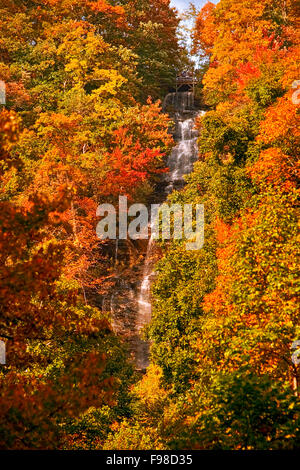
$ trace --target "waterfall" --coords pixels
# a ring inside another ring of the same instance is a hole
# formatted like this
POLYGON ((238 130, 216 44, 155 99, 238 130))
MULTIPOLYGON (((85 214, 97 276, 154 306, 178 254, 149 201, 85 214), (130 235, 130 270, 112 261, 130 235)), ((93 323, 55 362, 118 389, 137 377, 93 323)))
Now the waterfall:
MULTIPOLYGON (((180 93, 171 93, 166 96, 163 105, 163 110, 171 114, 175 123, 175 130, 174 137, 177 142, 170 155, 167 164, 169 171, 164 177, 165 187, 164 192, 161 196, 161 202, 164 202, 166 195, 171 193, 175 189, 181 189, 184 185, 184 176, 192 171, 194 162, 196 161, 198 156, 197 139, 198 134, 194 127, 196 118, 200 113, 194 109, 194 95, 190 92, 182 92, 180 93)), ((139 338, 141 330, 151 321, 152 306, 151 303, 151 283, 155 275, 154 270, 153 252, 155 244, 152 236, 148 243, 142 275, 142 279, 138 296, 138 310, 136 322, 136 332, 139 338)), ((140 339, 137 346, 135 356, 136 364, 137 368, 142 370, 147 368, 149 364, 149 345, 140 339)))
MULTIPOLYGON (((155 278, 154 267, 159 258, 160 254, 153 232, 146 246, 142 240, 135 244, 130 241, 122 243, 117 239, 113 255, 116 272, 114 285, 102 300, 102 311, 111 313, 111 318, 113 329, 127 344, 138 370, 145 370, 149 364, 149 343, 142 339, 142 329, 151 322, 152 309, 151 286, 155 278)), ((176 143, 166 163, 169 169, 157 187, 157 191, 153 197, 156 204, 163 203, 171 192, 183 188, 184 184, 184 176, 192 171, 194 163, 197 159, 197 132, 194 128, 196 116, 201 113, 194 108, 194 95, 190 92, 168 93, 163 104, 163 111, 170 115, 174 123, 172 131, 176 143)), ((148 229, 153 229, 154 225, 148 229)))
MULTIPOLYGON (((151 296, 151 281, 155 274, 153 270, 152 250, 154 242, 153 237, 151 236, 148 243, 142 275, 142 280, 139 292, 138 301, 138 312, 136 325, 137 334, 139 338, 143 328, 150 323, 152 311, 151 296)), ((149 345, 141 339, 138 342, 135 357, 137 369, 144 370, 149 366, 149 345)))
POLYGON ((167 174, 165 179, 168 184, 166 188, 166 193, 169 194, 174 189, 180 189, 184 184, 184 176, 192 171, 193 167, 193 163, 197 160, 197 133, 194 129, 196 114, 195 117, 184 119, 184 116, 178 116, 176 121, 177 133, 178 144, 174 148, 171 153, 168 160, 169 173, 167 174))

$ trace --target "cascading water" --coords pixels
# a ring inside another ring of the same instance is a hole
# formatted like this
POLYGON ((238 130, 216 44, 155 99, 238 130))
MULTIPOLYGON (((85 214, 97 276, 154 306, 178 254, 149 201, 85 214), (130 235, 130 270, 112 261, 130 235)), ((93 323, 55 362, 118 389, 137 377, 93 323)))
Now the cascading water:
POLYGON ((195 118, 184 119, 184 116, 178 115, 176 125, 178 129, 178 136, 180 140, 171 153, 168 160, 169 173, 167 175, 165 179, 168 184, 166 188, 166 192, 169 193, 173 190, 182 187, 184 183, 184 176, 192 171, 193 165, 197 158, 197 132, 194 130, 195 118))
MULTIPOLYGON (((164 202, 166 195, 171 193, 175 189, 179 189, 183 187, 184 183, 184 176, 192 171, 194 162, 197 160, 198 153, 197 144, 197 132, 194 128, 195 124, 195 120, 199 112, 194 109, 194 98, 192 93, 188 92, 182 92, 180 93, 171 93, 166 96, 163 106, 163 111, 171 113, 175 124, 175 129, 174 138, 178 143, 173 149, 168 159, 167 165, 169 170, 164 179, 165 185, 164 192, 161 196, 161 202, 164 202)), ((152 306, 151 303, 151 282, 155 275, 153 271, 154 267, 153 252, 155 244, 152 236, 148 244, 142 276, 142 280, 138 297, 138 310, 136 322, 136 332, 139 338, 141 330, 151 321, 152 306)), ((135 352, 136 367, 142 370, 147 368, 149 364, 149 345, 140 339, 135 352)))
MULTIPOLYGON (((149 344, 142 339, 141 334, 144 327, 150 322, 152 313, 151 294, 151 285, 155 277, 154 266, 159 257, 159 250, 153 233, 146 246, 144 241, 138 241, 134 243, 130 240, 124 241, 116 240, 115 251, 112 255, 115 260, 115 285, 111 288, 111 292, 102 298, 102 309, 106 312, 111 312, 111 319, 114 330, 127 344, 137 369, 144 370, 149 366, 149 344)), ((169 114, 173 120, 175 126, 173 132, 176 143, 168 159, 167 164, 169 171, 159 185, 159 188, 155 194, 155 204, 163 203, 168 195, 174 190, 181 189, 184 185, 184 175, 190 173, 197 158, 197 133, 194 129, 195 119, 200 112, 194 108, 194 95, 189 92, 169 93, 164 100, 163 111, 169 114)))
MULTIPOLYGON (((142 276, 142 280, 138 297, 138 312, 136 326, 138 337, 140 337, 143 328, 150 323, 152 311, 151 294, 151 284, 155 275, 154 268, 155 263, 153 253, 154 243, 154 234, 152 233, 149 240, 146 253, 142 276)), ((149 366, 149 344, 141 339, 139 340, 135 355, 137 369, 144 370, 149 366)))

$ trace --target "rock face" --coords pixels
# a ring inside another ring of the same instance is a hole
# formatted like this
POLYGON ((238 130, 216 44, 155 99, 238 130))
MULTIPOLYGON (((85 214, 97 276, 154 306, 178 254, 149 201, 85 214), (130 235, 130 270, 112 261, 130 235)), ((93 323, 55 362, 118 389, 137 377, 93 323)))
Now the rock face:
MULTIPOLYGON (((116 241, 116 272, 118 268, 118 256, 127 257, 127 267, 120 269, 110 294, 103 299, 103 310, 110 311, 114 330, 127 343, 138 370, 145 370, 149 364, 149 344, 141 338, 142 329, 150 322, 152 309, 151 300, 151 285, 155 277, 154 266, 160 255, 160 251, 152 236, 148 240, 142 240, 137 243, 126 242, 126 247, 116 241)), ((163 104, 163 111, 169 113, 175 124, 173 131, 174 138, 177 143, 169 156, 167 163, 169 171, 164 177, 155 196, 156 203, 163 203, 168 195, 174 190, 182 188, 184 184, 184 175, 190 173, 197 158, 197 133, 194 129, 195 119, 200 112, 195 109, 193 94, 189 92, 167 94, 163 104)))

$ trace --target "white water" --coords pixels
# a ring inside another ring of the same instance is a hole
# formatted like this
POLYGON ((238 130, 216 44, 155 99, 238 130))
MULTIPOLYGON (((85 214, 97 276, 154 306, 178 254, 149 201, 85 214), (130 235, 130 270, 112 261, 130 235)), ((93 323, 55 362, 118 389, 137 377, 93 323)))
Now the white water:
MULTIPOLYGON (((173 190, 182 188, 184 184, 184 176, 193 170, 193 165, 198 156, 197 141, 197 131, 194 129, 196 116, 200 113, 193 109, 194 101, 192 92, 184 92, 182 93, 171 93, 165 98, 163 108, 166 109, 172 107, 175 113, 173 118, 175 122, 175 138, 178 143, 173 149, 168 159, 167 165, 169 170, 165 177, 166 186, 165 189, 165 195, 170 194, 173 190)), ((148 244, 144 265, 143 274, 138 300, 138 314, 136 324, 136 331, 139 336, 141 331, 151 320, 152 309, 151 296, 151 284, 155 274, 153 270, 153 255, 154 241, 152 236, 148 244)), ((149 345, 143 341, 140 341, 136 353, 136 363, 138 369, 146 369, 149 364, 149 345)), ((162 199, 166 198, 162 194, 162 199)))
POLYGON ((179 115, 176 123, 178 130, 178 134, 179 142, 174 148, 169 157, 168 162, 169 172, 166 176, 165 180, 169 183, 165 191, 169 194, 172 190, 183 186, 184 182, 184 176, 192 171, 194 162, 197 160, 197 133, 194 129, 195 122, 195 118, 182 119, 185 118, 179 115))

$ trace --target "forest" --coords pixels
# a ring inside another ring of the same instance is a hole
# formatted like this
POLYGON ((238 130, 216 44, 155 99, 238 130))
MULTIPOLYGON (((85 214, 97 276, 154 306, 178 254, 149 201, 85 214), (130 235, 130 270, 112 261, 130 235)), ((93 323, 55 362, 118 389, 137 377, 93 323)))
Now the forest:
POLYGON ((300 61, 299 4, 297 0, 220 0, 213 3, 195 2, 185 14, 191 27, 183 29, 181 13, 166 0, 0 0, 0 324, 0 341, 6 357, 0 364, 0 450, 292 450, 300 448, 300 400, 299 222, 300 61), (158 196, 160 185, 168 170, 168 159, 176 143, 172 110, 164 110, 165 97, 173 93, 176 79, 184 70, 191 70, 196 83, 192 106, 198 109, 191 133, 197 133, 197 157, 191 172, 184 176, 185 184, 170 191, 167 201, 180 206, 202 204, 205 211, 205 240, 202 249, 188 251, 185 240, 156 241, 155 277, 151 283, 151 320, 140 333, 151 354, 147 367, 136 367, 129 297, 141 283, 147 248, 143 241, 119 243, 97 237, 97 208, 101 202, 117 206, 120 196, 127 196, 129 204, 148 204, 158 196), (116 327, 113 306, 122 290, 122 331, 116 327))

